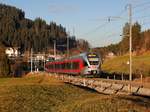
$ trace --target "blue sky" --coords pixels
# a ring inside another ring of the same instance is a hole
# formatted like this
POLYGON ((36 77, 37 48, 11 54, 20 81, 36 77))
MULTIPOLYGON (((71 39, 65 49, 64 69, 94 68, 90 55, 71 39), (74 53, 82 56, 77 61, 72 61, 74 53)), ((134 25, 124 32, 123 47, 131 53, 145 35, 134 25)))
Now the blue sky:
POLYGON ((62 24, 72 36, 74 34, 77 38, 81 38, 86 40, 90 43, 92 47, 96 47, 105 46, 110 44, 119 42, 122 38, 119 36, 122 32, 122 28, 124 25, 128 20, 128 11, 126 7, 128 3, 131 3, 133 7, 133 22, 137 21, 142 24, 142 28, 143 30, 149 27, 150 27, 150 0, 0 0, 0 3, 3 3, 14 6, 21 9, 26 12, 25 13, 25 17, 34 20, 35 18, 40 17, 45 20, 48 24, 52 21, 56 22, 58 24, 62 24), (110 16, 113 19, 109 22, 107 21, 110 16), (118 18, 118 16, 120 17, 122 18, 118 18))

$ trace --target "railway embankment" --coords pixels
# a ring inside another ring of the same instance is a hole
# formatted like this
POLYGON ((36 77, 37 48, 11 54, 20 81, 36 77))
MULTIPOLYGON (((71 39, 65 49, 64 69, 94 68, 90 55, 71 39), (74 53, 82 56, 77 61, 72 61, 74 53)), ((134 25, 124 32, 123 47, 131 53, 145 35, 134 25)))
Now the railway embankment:
POLYGON ((108 79, 94 78, 84 78, 71 76, 54 74, 50 74, 50 76, 58 78, 64 81, 64 82, 79 86, 84 87, 85 87, 95 90, 100 93, 107 94, 113 94, 118 95, 122 94, 133 95, 145 96, 150 97, 150 86, 148 86, 149 84, 141 82, 131 81, 123 80, 125 81, 119 80, 108 79))

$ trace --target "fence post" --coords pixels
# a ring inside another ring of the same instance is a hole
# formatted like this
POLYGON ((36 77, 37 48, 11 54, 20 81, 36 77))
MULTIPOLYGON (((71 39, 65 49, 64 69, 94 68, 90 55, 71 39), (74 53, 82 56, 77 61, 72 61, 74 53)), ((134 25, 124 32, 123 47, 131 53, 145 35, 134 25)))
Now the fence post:
POLYGON ((86 86, 84 77, 83 80, 83 85, 86 86))
POLYGON ((115 79, 115 73, 114 75, 114 81, 115 79))
POLYGON ((124 80, 123 73, 122 74, 122 78, 120 79, 124 80))
POLYGON ((142 86, 143 80, 143 74, 140 72, 141 84, 142 86))
POLYGON ((107 79, 109 79, 109 76, 107 76, 107 79))
POLYGON ((69 83, 70 81, 70 74, 69 76, 69 83))

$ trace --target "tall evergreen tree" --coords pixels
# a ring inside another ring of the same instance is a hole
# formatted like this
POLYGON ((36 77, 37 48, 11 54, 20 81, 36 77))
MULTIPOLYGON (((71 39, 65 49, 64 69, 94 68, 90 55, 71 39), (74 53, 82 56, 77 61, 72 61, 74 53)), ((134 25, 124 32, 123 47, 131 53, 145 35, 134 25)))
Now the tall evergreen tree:
POLYGON ((129 23, 126 23, 124 27, 123 28, 122 42, 121 40, 120 44, 120 49, 122 54, 126 53, 127 51, 128 53, 129 47, 129 23))
POLYGON ((133 49, 131 50, 135 51, 140 49, 140 46, 139 46, 141 38, 141 26, 137 21, 132 27, 132 47, 133 49))

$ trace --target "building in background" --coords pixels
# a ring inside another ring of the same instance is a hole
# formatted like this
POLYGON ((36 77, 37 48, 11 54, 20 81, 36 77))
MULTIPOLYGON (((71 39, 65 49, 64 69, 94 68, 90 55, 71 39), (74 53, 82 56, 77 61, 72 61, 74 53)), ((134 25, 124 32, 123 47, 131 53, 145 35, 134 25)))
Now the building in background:
POLYGON ((18 57, 20 54, 19 48, 17 47, 8 47, 7 49, 6 47, 5 53, 6 53, 8 57, 18 57))

